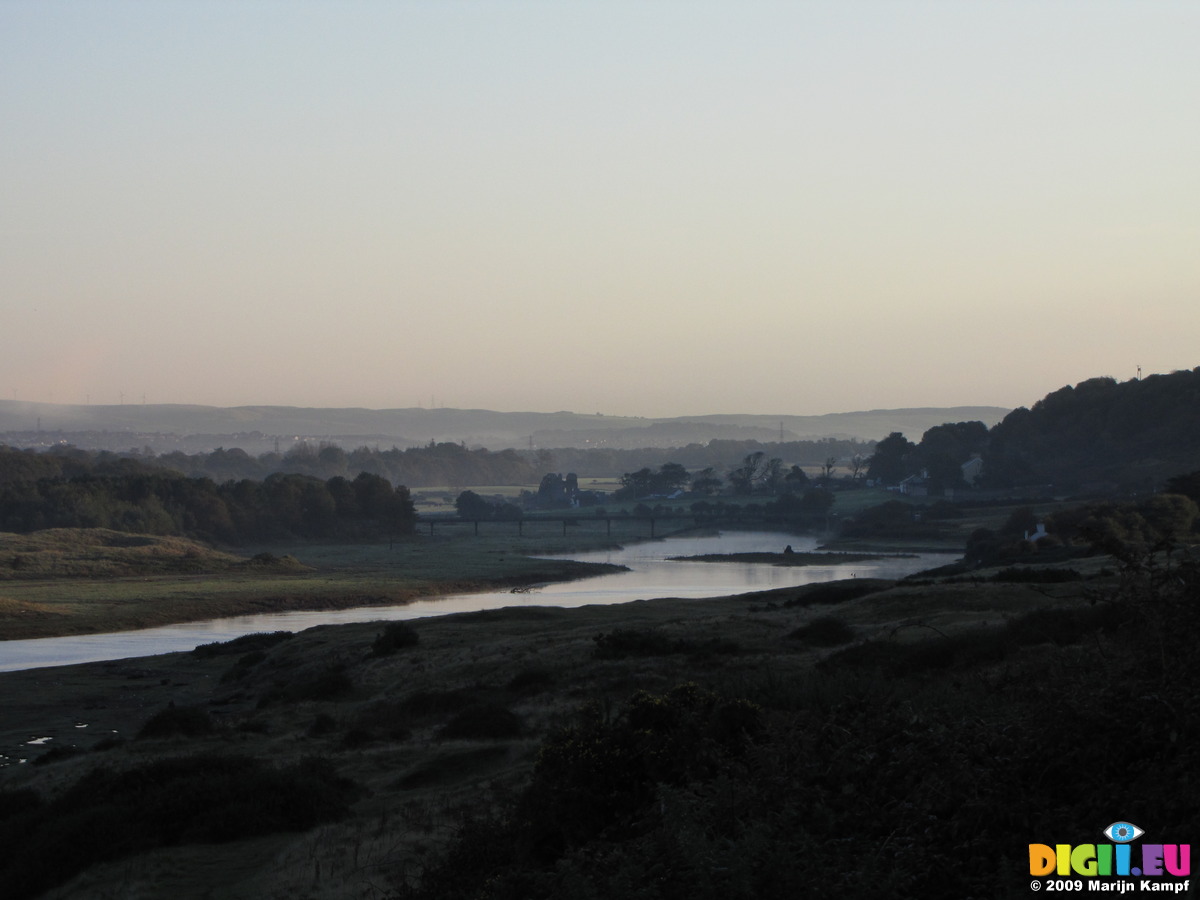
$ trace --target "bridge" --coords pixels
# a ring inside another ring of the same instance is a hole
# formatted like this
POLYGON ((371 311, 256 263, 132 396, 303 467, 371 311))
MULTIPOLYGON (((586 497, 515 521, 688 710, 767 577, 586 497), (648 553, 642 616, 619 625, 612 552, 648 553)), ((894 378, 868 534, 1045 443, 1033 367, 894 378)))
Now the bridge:
POLYGON ((480 523, 499 526, 515 525, 519 536, 524 536, 525 526, 560 523, 563 536, 569 528, 604 522, 606 536, 612 536, 612 523, 648 523, 650 537, 656 537, 657 522, 689 523, 685 525, 676 524, 674 530, 689 527, 714 526, 725 524, 768 526, 787 528, 825 526, 828 531, 828 521, 824 515, 817 517, 786 518, 785 517, 739 512, 724 516, 708 514, 684 513, 658 513, 648 516, 626 515, 582 516, 537 516, 507 519, 501 518, 477 518, 454 516, 422 516, 417 525, 429 525, 429 535, 434 535, 438 527, 470 525, 478 537, 480 523))

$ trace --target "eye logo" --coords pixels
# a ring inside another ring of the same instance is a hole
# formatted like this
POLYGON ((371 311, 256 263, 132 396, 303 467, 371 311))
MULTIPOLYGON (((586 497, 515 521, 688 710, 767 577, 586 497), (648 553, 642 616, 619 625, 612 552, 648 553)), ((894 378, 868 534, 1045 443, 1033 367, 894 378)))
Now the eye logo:
POLYGON ((1144 834, 1144 830, 1128 822, 1116 822, 1105 828, 1102 832, 1104 836, 1117 843, 1127 843, 1134 840, 1144 834))

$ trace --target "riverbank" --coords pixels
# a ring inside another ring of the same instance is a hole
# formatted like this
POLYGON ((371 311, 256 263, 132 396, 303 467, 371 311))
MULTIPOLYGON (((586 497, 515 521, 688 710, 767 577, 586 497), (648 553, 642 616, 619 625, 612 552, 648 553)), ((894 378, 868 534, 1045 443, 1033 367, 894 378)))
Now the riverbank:
POLYGON ((215 551, 193 541, 92 530, 62 530, 29 536, 1 535, 0 560, 0 654, 3 641, 104 633, 271 612, 402 605, 421 597, 514 588, 579 579, 620 570, 603 564, 532 558, 526 553, 592 549, 609 543, 595 540, 525 542, 415 538, 389 544, 313 544, 253 549, 244 555, 215 551))
MULTIPOLYGON (((667 787, 655 788, 636 767, 612 773, 628 791, 646 790, 648 807, 630 807, 631 828, 616 826, 545 871, 524 869, 535 885, 567 873, 619 897, 624 876, 645 884, 657 864, 677 883, 719 868, 746 883, 721 877, 726 896, 796 897, 805 884, 836 871, 842 896, 936 896, 950 878, 956 896, 1021 896, 1030 881, 988 848, 1022 821, 1031 835, 1062 834, 1099 814, 1088 799, 1100 784, 1105 806, 1127 800, 1109 770, 1125 773, 1135 747, 1089 738, 1117 710, 1140 708, 1138 741, 1157 742, 1158 717, 1138 705, 1136 623, 1108 632, 1084 594, 1115 596, 1116 581, 1098 578, 1082 583, 911 584, 863 579, 704 600, 665 599, 574 609, 526 607, 422 619, 381 645, 384 623, 317 627, 290 637, 248 638, 199 652, 0 674, 0 791, 26 791, 27 806, 10 815, 11 865, 35 859, 39 840, 56 849, 51 870, 71 880, 43 895, 48 900, 98 896, 341 898, 391 895, 424 870, 433 886, 440 855, 467 814, 506 809, 506 797, 543 784, 546 746, 568 754, 564 725, 601 761, 652 759, 667 787), (317 757, 348 785, 343 812, 296 832, 270 830, 217 844, 189 838, 84 860, 56 838, 100 814, 67 791, 93 769, 139 776, 149 765, 230 756, 270 761, 280 769, 317 757), (952 871, 936 864, 949 846, 964 863, 952 871), (656 735, 652 756, 638 756, 638 734, 656 735), (1047 812, 1043 791, 1054 786, 1059 817, 1047 812), (914 815, 923 824, 888 853, 914 815), (620 731, 638 709, 640 730, 620 731), (594 719, 576 718, 580 705, 596 710, 594 719), (706 862, 698 871, 688 867, 692 853, 706 862), (692 768, 692 748, 707 754, 692 768)), ((603 814, 587 798, 611 796, 601 783, 560 782, 538 808, 554 828, 603 814)), ((1179 804, 1171 801, 1175 769, 1156 759, 1154 785, 1139 780, 1130 791, 1152 791, 1162 837, 1186 840, 1179 804)), ((465 878, 524 827, 515 813, 508 836, 483 829, 454 864, 465 878)), ((429 897, 468 894, 430 886, 429 897)), ((533 865, 504 850, 505 865, 533 865)))

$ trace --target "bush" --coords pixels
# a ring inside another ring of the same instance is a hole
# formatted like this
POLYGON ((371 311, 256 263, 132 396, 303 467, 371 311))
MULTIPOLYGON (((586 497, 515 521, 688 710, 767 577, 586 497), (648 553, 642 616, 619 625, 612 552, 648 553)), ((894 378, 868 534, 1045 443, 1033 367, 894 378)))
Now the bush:
POLYGON ((679 654, 736 654, 740 649, 736 642, 717 638, 700 641, 678 638, 674 639, 659 631, 651 629, 616 629, 612 632, 596 635, 593 639, 595 643, 594 656, 598 659, 621 659, 632 656, 643 657, 679 654))
POLYGON ((549 688, 556 682, 552 673, 545 669, 536 668, 534 669, 525 669, 513 676, 506 686, 509 691, 516 693, 522 693, 531 694, 540 692, 549 688))
POLYGON ((994 574, 990 580, 1000 583, 1023 583, 1044 584, 1073 582, 1082 580, 1082 575, 1074 569, 1019 567, 1014 566, 1006 568, 994 574))
POLYGON ((337 729, 337 725, 336 721, 332 716, 327 713, 319 713, 308 728, 307 734, 312 737, 318 737, 330 734, 337 729))
POLYGON ((472 691, 460 689, 454 689, 443 691, 418 691, 400 701, 398 709, 407 714, 418 717, 438 715, 459 711, 477 701, 477 695, 472 691))
POLYGON ((815 619, 789 633, 788 638, 796 639, 808 644, 821 647, 832 647, 848 643, 854 639, 855 635, 854 629, 842 620, 832 616, 824 616, 815 619))
POLYGON ((191 651, 193 656, 207 658, 238 653, 243 654, 253 651, 264 651, 295 636, 292 632, 284 631, 278 631, 269 633, 263 632, 244 635, 227 641, 210 643, 197 646, 191 651))
POLYGON ((241 680, 247 676, 252 668, 266 659, 266 652, 262 650, 254 650, 240 657, 221 677, 220 683, 224 684, 241 680))
POLYGON ((358 712, 351 723, 354 730, 360 731, 374 739, 377 734, 386 739, 395 741, 406 740, 411 734, 411 714, 400 704, 390 701, 380 701, 371 704, 358 712))
POLYGON ((264 695, 257 704, 261 708, 277 702, 328 701, 343 699, 352 694, 355 689, 354 683, 342 664, 335 664, 310 677, 277 687, 264 695))
MULTIPOLYGON (((554 885, 554 866, 571 865, 571 851, 598 838, 603 846, 637 838, 658 815, 658 797, 665 786, 718 779, 763 731, 762 709, 746 700, 727 701, 692 684, 683 684, 664 695, 636 692, 619 716, 609 718, 596 703, 581 709, 577 722, 550 735, 542 746, 529 787, 500 815, 485 814, 465 820, 445 854, 424 872, 420 889, 404 896, 429 898, 486 897, 503 898, 564 896, 561 884, 554 885)), ((686 891, 666 894, 641 893, 645 896, 690 896, 686 891)), ((627 890, 610 896, 631 895, 627 890)))
POLYGON ((505 706, 482 703, 477 703, 467 707, 452 718, 439 732, 439 738, 446 739, 490 740, 514 738, 521 735, 525 725, 520 717, 505 706))
POLYGON ((784 602, 783 606, 788 607, 824 604, 830 605, 846 602, 888 589, 894 585, 894 581, 875 579, 849 579, 805 587, 799 595, 784 602))
POLYGON ((196 756, 161 760, 123 772, 101 767, 86 775, 49 804, 24 803, 24 809, 1 823, 6 855, 0 859, 0 884, 4 884, 6 900, 21 900, 41 894, 93 864, 159 847, 194 842, 224 842, 280 831, 299 831, 346 816, 356 790, 351 783, 338 777, 327 761, 312 759, 277 769, 257 760, 238 756, 196 756))
POLYGON ((138 739, 171 737, 177 735, 185 737, 197 737, 209 734, 215 730, 214 723, 208 713, 199 707, 191 706, 177 707, 173 705, 156 713, 144 723, 137 735, 138 739))
POLYGON ((392 622, 387 625, 382 633, 377 635, 372 645, 372 656, 379 657, 392 655, 401 649, 416 646, 419 642, 419 635, 411 626, 404 622, 392 622))
POLYGON ((60 746, 51 749, 32 760, 32 764, 38 766, 45 765, 84 754, 83 750, 77 747, 69 746, 60 746))
POLYGON ((410 790, 443 783, 461 783, 465 771, 477 771, 505 759, 509 753, 506 747, 494 745, 474 748, 459 752, 436 757, 423 763, 405 774, 395 782, 395 786, 402 790, 410 790))
POLYGON ((1049 642, 1061 646, 1079 643, 1085 635, 1100 631, 1109 633, 1134 624, 1133 611, 1121 604, 1104 603, 1084 608, 1051 608, 1035 610, 1009 621, 1006 625, 1007 634, 1015 643, 1028 645, 1049 642))

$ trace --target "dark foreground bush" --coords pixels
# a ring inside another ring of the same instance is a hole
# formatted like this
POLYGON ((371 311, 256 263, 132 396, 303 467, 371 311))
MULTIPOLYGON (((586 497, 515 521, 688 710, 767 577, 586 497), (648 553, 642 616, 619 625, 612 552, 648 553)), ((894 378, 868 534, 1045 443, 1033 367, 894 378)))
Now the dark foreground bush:
POLYGON ((478 703, 467 707, 454 716, 439 732, 439 737, 446 739, 485 740, 517 738, 525 730, 521 717, 504 706, 487 703, 478 703))
POLYGON ((60 746, 51 749, 32 760, 32 764, 36 766, 47 765, 83 754, 85 751, 77 747, 69 746, 60 746))
POLYGON ((1134 625, 1129 607, 1122 604, 1100 603, 1093 606, 1073 608, 1053 608, 1034 610, 1009 620, 1003 628, 983 628, 947 635, 927 627, 928 636, 920 640, 898 640, 895 635, 862 643, 836 652, 817 664, 820 671, 831 672, 846 669, 874 670, 893 678, 921 676, 947 670, 965 670, 993 664, 1012 658, 1021 647, 1049 643, 1061 646, 1077 644, 1091 634, 1109 634, 1134 625))
MULTIPOLYGON (((637 696, 619 716, 593 706, 579 723, 546 739, 528 792, 466 821, 444 854, 432 855, 422 883, 406 886, 399 896, 427 900, 606 900, 614 897, 664 900, 792 900, 797 897, 847 900, 1029 897, 1027 843, 1101 830, 1119 808, 1131 821, 1153 823, 1155 840, 1184 842, 1200 831, 1200 804, 1193 786, 1200 759, 1200 571, 1200 566, 1127 574, 1120 602, 1099 603, 1092 634, 1072 647, 1046 643, 1044 623, 1030 618, 1016 629, 1038 622, 1040 652, 1015 654, 1000 665, 942 677, 880 677, 879 667, 856 667, 833 675, 762 671, 757 677, 724 676, 737 695, 764 707, 727 708, 728 721, 701 698, 637 696), (758 720, 763 731, 757 739, 728 742, 717 735, 753 733, 737 723, 758 720)), ((833 656, 888 654, 907 643, 913 664, 969 665, 974 654, 1018 646, 1017 637, 1000 627, 955 641, 926 628, 929 640, 870 642, 833 656)))
POLYGON ((358 711, 349 722, 351 732, 356 732, 367 740, 384 739, 394 741, 406 740, 411 734, 411 726, 413 715, 400 703, 388 700, 379 700, 368 705, 358 711))
POLYGON ((735 654, 740 649, 736 642, 716 638, 699 641, 681 638, 672 638, 662 632, 651 629, 616 629, 611 632, 598 634, 593 639, 595 643, 594 655, 598 659, 621 659, 629 657, 644 657, 679 654, 735 654))
POLYGON ((805 606, 820 604, 834 604, 843 603, 885 590, 895 585, 894 581, 879 579, 850 579, 804 587, 799 595, 784 602, 784 607, 805 606))
POLYGON ((479 815, 466 821, 446 854, 423 873, 420 891, 406 891, 405 896, 428 898, 483 897, 555 897, 554 865, 572 851, 603 835, 604 843, 624 840, 639 833, 648 816, 653 818, 661 788, 714 780, 744 755, 763 727, 761 709, 745 701, 728 701, 688 683, 664 695, 637 692, 619 716, 608 718, 597 704, 581 709, 578 722, 549 736, 542 746, 531 783, 504 816, 479 815))
POLYGON ((513 676, 505 687, 513 693, 534 694, 549 689, 556 681, 554 674, 550 670, 539 668, 523 669, 513 676))
POLYGON ((269 632, 264 632, 248 634, 226 641, 200 645, 192 650, 192 655, 201 658, 209 658, 219 656, 238 654, 243 654, 253 651, 264 651, 276 645, 292 638, 295 634, 287 631, 269 632))
POLYGON ((215 726, 207 711, 195 706, 177 706, 172 705, 151 716, 142 727, 136 736, 140 739, 149 738, 165 738, 174 736, 197 737, 211 733, 215 726))
POLYGON ((461 783, 465 773, 484 771, 490 766, 506 759, 508 755, 508 748, 498 745, 489 745, 435 757, 419 765, 404 775, 395 782, 395 786, 402 790, 410 790, 440 784, 450 784, 461 783))
POLYGON ((833 616, 824 616, 815 619, 797 628, 788 635, 789 638, 796 639, 813 646, 824 647, 832 647, 848 643, 854 639, 855 635, 854 629, 841 619, 833 616))
POLYGON ((1066 583, 1084 580, 1082 576, 1077 570, 1071 569, 1042 567, 1042 568, 1015 566, 1006 568, 995 573, 990 580, 1000 583, 1020 583, 1043 584, 1066 583))
POLYGON ((343 699, 353 694, 355 687, 354 682, 342 664, 334 664, 314 674, 283 684, 278 685, 264 694, 257 703, 260 708, 279 702, 290 703, 309 701, 330 701, 343 699))
POLYGON ((372 645, 372 656, 381 657, 395 654, 398 650, 419 645, 419 635, 411 626, 404 622, 392 622, 387 625, 381 633, 377 635, 372 645))
POLYGON ((351 783, 338 777, 327 761, 314 759, 278 769, 258 760, 237 756, 198 756, 162 760, 125 772, 95 769, 55 800, 0 819, 0 842, 6 850, 0 858, 0 879, 6 900, 32 897, 66 881, 90 865, 159 847, 194 842, 226 842, 279 831, 299 831, 346 816, 355 791, 351 783))

